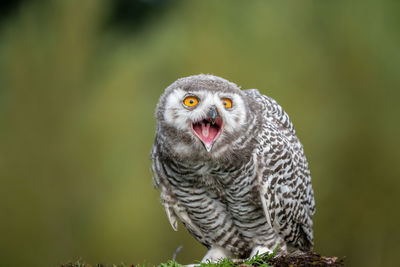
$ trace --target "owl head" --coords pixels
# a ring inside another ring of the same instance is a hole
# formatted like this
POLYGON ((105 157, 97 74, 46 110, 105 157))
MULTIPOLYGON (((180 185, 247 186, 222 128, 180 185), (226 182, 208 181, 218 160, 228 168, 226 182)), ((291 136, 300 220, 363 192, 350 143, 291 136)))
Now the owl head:
POLYGON ((240 135, 247 122, 248 116, 248 107, 243 93, 237 85, 222 78, 211 75, 200 74, 179 79, 168 87, 160 99, 156 109, 157 127, 157 132, 163 143, 170 148, 169 150, 181 156, 197 154, 205 156, 219 157, 233 148, 232 144, 240 135))

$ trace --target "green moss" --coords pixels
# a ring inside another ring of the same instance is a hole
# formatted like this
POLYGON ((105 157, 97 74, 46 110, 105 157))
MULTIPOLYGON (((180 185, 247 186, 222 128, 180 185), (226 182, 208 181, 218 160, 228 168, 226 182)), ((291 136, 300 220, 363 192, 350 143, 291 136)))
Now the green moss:
MULTIPOLYGON (((267 255, 269 254, 264 254, 258 255, 258 254, 251 258, 244 261, 242 261, 234 260, 230 258, 226 258, 216 263, 210 262, 203 263, 199 263, 195 266, 204 267, 234 267, 242 265, 244 265, 262 267, 267 267, 271 266, 265 261, 273 258, 276 252, 275 250, 274 253, 267 255)), ((157 266, 160 267, 180 267, 185 266, 180 264, 175 261, 168 261, 167 263, 163 263, 157 266)))

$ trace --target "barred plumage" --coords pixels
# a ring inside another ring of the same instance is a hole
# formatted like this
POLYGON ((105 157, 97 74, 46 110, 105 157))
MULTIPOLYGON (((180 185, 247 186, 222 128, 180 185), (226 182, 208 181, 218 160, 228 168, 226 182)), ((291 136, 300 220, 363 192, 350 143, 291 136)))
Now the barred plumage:
POLYGON ((180 79, 167 88, 161 97, 156 110, 157 125, 156 136, 152 152, 154 184, 161 192, 161 198, 172 226, 176 231, 179 218, 192 235, 210 250, 202 260, 217 260, 222 257, 229 256, 249 257, 255 254, 271 251, 280 243, 279 253, 300 252, 312 249, 313 243, 312 218, 315 211, 315 207, 310 175, 306 158, 289 117, 275 100, 260 94, 256 89, 242 90, 233 83, 213 75, 198 75, 180 79))

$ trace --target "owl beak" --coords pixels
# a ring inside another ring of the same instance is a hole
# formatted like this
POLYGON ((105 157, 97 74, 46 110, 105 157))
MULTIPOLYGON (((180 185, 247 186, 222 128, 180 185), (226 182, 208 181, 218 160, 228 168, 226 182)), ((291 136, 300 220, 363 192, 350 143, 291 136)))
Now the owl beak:
POLYGON ((192 123, 192 129, 194 133, 200 140, 204 146, 208 153, 210 152, 215 142, 222 132, 223 124, 222 118, 219 115, 217 110, 215 106, 212 106, 207 113, 207 117, 200 121, 192 123))
POLYGON ((209 110, 207 114, 208 116, 211 120, 214 125, 215 123, 216 119, 218 116, 218 112, 215 106, 212 106, 209 110))

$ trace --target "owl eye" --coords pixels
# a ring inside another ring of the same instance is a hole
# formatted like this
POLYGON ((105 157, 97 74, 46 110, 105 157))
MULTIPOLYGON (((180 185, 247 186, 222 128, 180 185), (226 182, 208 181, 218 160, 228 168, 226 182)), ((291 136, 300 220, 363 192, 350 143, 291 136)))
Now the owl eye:
POLYGON ((228 98, 223 98, 222 100, 222 104, 223 104, 225 108, 231 108, 232 106, 232 100, 228 98))
POLYGON ((193 107, 197 105, 199 101, 198 100, 196 97, 192 96, 189 96, 185 98, 183 102, 184 102, 185 106, 189 107, 193 107))

